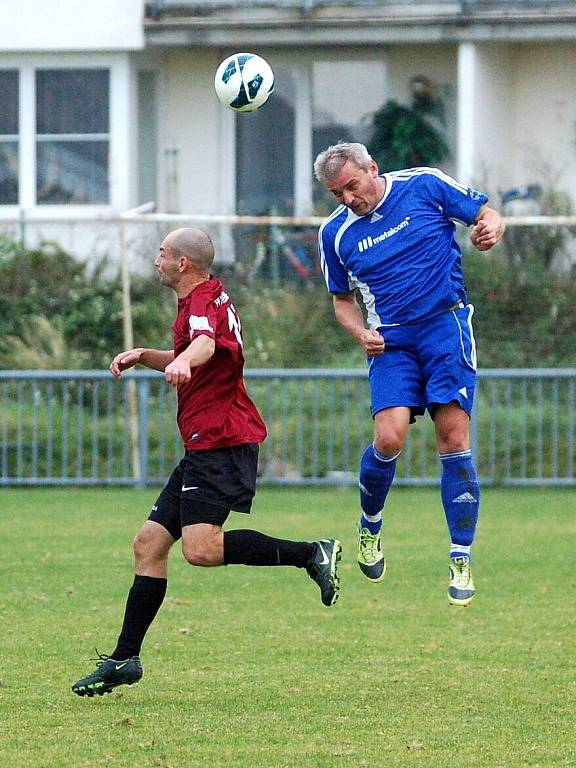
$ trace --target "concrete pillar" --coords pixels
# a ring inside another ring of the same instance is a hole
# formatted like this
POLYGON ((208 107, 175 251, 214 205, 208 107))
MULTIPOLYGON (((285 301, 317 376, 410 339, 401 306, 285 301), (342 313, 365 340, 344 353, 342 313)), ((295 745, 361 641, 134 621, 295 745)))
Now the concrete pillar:
POLYGON ((457 108, 457 157, 456 178, 463 184, 471 185, 475 176, 476 142, 476 78, 477 56, 475 43, 466 42, 460 44, 458 49, 457 108))

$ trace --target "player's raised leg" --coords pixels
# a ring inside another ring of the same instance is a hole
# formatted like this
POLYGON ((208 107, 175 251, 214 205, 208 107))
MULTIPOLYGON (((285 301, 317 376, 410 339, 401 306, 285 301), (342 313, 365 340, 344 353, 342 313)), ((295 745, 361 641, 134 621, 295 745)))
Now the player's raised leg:
POLYGON ((301 542, 271 537, 254 530, 233 530, 224 533, 224 563, 229 564, 240 564, 256 566, 278 566, 283 565, 306 569, 307 574, 319 585, 322 603, 327 606, 335 604, 339 596, 339 584, 338 567, 342 549, 339 541, 335 539, 323 539, 313 542, 301 542))
POLYGON ((269 536, 256 530, 242 529, 223 531, 218 525, 196 524, 183 527, 182 532, 183 553, 187 561, 193 565, 208 567, 223 565, 272 566, 289 566, 305 569, 308 574, 319 586, 323 605, 332 606, 338 600, 339 590, 338 563, 341 557, 341 545, 337 539, 324 539, 313 542, 287 540, 269 536))
POLYGON ((435 421, 442 466, 441 495, 451 539, 450 553, 448 599, 451 604, 463 606, 467 606, 475 596, 475 589, 471 568, 471 547, 474 540, 480 506, 480 490, 469 446, 469 418, 456 402, 438 408, 435 421))

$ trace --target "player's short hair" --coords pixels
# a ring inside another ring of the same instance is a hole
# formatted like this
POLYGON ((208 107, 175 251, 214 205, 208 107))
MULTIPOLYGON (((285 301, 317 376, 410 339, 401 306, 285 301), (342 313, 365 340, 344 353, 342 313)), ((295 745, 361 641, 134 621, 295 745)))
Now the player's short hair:
POLYGON ((314 173, 317 180, 324 184, 328 181, 331 181, 337 177, 346 162, 351 162, 360 168, 367 169, 372 158, 364 144, 353 142, 339 142, 338 144, 330 146, 318 155, 314 164, 314 173))
POLYGON ((181 228, 171 232, 171 246, 174 252, 185 257, 199 268, 208 271, 214 259, 215 251, 212 241, 207 233, 203 230, 192 228, 181 228))

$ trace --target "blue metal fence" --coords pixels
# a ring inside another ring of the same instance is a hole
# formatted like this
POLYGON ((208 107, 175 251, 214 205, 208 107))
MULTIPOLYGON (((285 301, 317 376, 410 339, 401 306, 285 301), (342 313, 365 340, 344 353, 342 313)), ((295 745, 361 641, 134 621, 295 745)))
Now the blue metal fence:
MULTIPOLYGON (((130 371, 121 382, 115 382, 107 371, 0 371, 0 485, 146 485, 163 483, 183 452, 175 421, 175 393, 157 372, 130 371)), ((355 484, 359 459, 372 434, 366 373, 362 370, 304 369, 289 370, 261 369, 247 371, 247 384, 269 427, 269 436, 261 448, 261 481, 279 484, 355 484)), ((575 462, 576 438, 576 369, 496 369, 480 371, 472 429, 472 443, 477 466, 483 483, 515 485, 576 485, 575 462)), ((434 432, 428 417, 422 417, 412 427, 397 470, 398 484, 437 484, 440 466, 434 443, 434 432)))

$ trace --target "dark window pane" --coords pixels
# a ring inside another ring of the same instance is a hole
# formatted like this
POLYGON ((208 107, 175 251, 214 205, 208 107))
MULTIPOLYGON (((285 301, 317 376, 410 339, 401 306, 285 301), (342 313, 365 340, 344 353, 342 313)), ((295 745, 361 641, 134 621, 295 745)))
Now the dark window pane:
POLYGON ((0 142, 0 205, 18 204, 18 144, 15 142, 0 142))
POLYGON ((294 108, 295 88, 291 70, 277 66, 275 73, 275 92, 265 106, 255 114, 239 114, 236 119, 237 153, 237 213, 248 215, 261 215, 273 212, 283 215, 294 215, 294 153, 295 127, 294 108))
POLYGON ((84 133, 109 133, 109 70, 39 70, 36 74, 37 134, 84 133))
POLYGON ((108 172, 108 142, 104 141, 84 142, 37 142, 37 204, 85 204, 108 203, 109 199, 108 172))
POLYGON ((18 134, 18 111, 19 105, 18 82, 18 72, 9 70, 0 70, 0 135, 14 134, 18 134))

